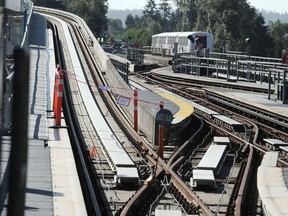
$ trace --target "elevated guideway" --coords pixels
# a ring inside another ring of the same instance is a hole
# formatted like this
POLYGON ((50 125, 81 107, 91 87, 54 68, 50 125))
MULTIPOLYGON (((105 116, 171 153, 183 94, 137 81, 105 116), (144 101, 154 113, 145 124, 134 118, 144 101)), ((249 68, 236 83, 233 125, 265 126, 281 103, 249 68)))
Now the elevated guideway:
MULTIPOLYGON (((32 22, 33 27, 30 33, 34 35, 40 35, 44 36, 31 38, 29 49, 30 51, 30 78, 29 85, 28 146, 28 160, 27 181, 25 194, 26 198, 25 205, 25 215, 87 215, 86 207, 84 200, 80 183, 68 134, 67 127, 63 118, 61 123, 62 127, 55 127, 55 121, 53 111, 54 78, 56 65, 55 60, 52 32, 46 29, 47 25, 46 20, 42 17, 36 15, 32 22)), ((8 173, 10 161, 11 137, 7 136, 2 137, 1 164, 1 181, 2 185, 1 196, 1 215, 6 215, 8 210, 8 193, 7 189, 8 181, 8 173)))

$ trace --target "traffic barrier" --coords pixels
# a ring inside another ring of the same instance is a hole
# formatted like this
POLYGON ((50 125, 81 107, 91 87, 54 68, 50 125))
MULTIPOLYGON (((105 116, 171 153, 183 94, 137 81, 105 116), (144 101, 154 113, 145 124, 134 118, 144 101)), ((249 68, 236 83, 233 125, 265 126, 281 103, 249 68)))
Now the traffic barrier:
POLYGON ((93 145, 90 151, 90 156, 91 158, 96 157, 96 149, 94 145, 93 145))
POLYGON ((55 79, 54 90, 53 105, 53 109, 54 115, 55 117, 56 109, 56 101, 57 97, 58 85, 58 78, 60 71, 60 67, 57 63, 55 73, 55 79))
POLYGON ((62 70, 60 68, 58 64, 56 67, 55 79, 54 94, 53 106, 54 116, 56 119, 56 126, 61 126, 61 120, 62 104, 63 90, 64 78, 64 74, 62 70))

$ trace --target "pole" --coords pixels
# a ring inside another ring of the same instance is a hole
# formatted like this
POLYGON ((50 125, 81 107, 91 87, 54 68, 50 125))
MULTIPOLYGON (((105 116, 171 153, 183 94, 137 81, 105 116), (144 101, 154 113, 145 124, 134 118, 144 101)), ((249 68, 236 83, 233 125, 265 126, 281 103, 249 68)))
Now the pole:
MULTIPOLYGON (((159 157, 163 158, 164 141, 164 125, 159 124, 158 133, 158 137, 159 149, 158 153, 159 157)), ((164 103, 161 101, 159 105, 159 108, 162 109, 164 108, 164 103)))
POLYGON ((269 71, 268 80, 268 100, 272 99, 271 98, 271 71, 269 71))
POLYGON ((282 98, 283 98, 282 102, 283 104, 287 104, 287 98, 286 100, 287 95, 286 90, 287 86, 286 81, 286 77, 288 73, 288 71, 284 71, 283 74, 283 89, 282 98))
POLYGON ((27 50, 20 48, 16 48, 14 52, 15 67, 14 84, 13 116, 12 127, 12 141, 10 158, 9 179, 9 187, 8 210, 8 216, 24 216, 25 206, 25 200, 27 165, 28 143, 28 115, 29 93, 29 53, 27 50))
POLYGON ((137 133, 138 129, 138 92, 136 88, 135 88, 133 92, 134 100, 134 129, 137 133))

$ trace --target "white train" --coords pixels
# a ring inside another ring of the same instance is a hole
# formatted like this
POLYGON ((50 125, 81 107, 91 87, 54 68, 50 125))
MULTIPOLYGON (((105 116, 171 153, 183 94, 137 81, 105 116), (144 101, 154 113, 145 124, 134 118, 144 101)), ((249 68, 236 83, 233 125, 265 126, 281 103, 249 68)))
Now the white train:
POLYGON ((168 32, 157 34, 152 36, 152 40, 151 49, 152 54, 168 55, 172 55, 175 53, 174 50, 174 44, 178 42, 178 46, 177 53, 194 53, 196 49, 197 50, 201 50, 205 48, 209 48, 209 51, 213 51, 213 36, 212 34, 207 32, 198 31, 196 32, 168 32))

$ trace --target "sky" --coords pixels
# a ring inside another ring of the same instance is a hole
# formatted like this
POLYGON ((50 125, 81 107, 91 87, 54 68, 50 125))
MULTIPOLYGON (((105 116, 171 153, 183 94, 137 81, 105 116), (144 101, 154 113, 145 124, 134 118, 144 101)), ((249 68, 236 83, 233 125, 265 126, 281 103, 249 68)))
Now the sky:
MULTIPOLYGON (((250 4, 250 5, 256 7, 254 8, 262 10, 261 9, 278 12, 281 13, 288 12, 288 0, 247 0, 250 4)), ((147 0, 108 0, 110 10, 111 9, 117 9, 121 10, 130 9, 143 9, 145 5, 147 2, 147 0)), ((158 1, 156 0, 156 4, 158 2, 159 4, 159 0, 158 1)))

